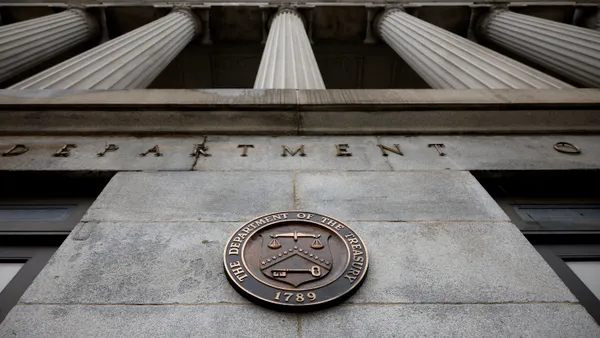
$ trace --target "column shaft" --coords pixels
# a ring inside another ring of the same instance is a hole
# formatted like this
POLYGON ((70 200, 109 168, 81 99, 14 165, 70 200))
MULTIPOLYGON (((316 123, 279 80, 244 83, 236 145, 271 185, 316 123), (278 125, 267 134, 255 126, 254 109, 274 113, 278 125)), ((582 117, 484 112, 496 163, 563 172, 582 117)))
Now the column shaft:
POLYGON ((315 58, 302 20, 297 12, 291 9, 284 9, 277 12, 273 18, 257 75, 254 86, 255 89, 269 89, 273 88, 284 89, 326 89, 315 58))
POLYGON ((0 27, 0 82, 8 79, 85 41, 93 37, 98 31, 97 24, 93 18, 83 10, 73 9, 59 13, 0 27))
POLYGON ((385 12, 378 21, 378 32, 381 38, 393 49, 433 88, 442 89, 469 89, 488 88, 492 89, 511 88, 517 89, 536 88, 566 88, 571 86, 565 83, 468 40, 410 15, 399 9, 392 9, 385 12))
POLYGON ((511 12, 507 10, 495 10, 487 15, 482 21, 480 27, 480 33, 491 41, 507 49, 570 79, 589 87, 600 87, 600 31, 583 28, 511 12))
POLYGON ((11 89, 130 89, 147 87, 193 38, 200 29, 200 25, 195 17, 189 10, 178 9, 164 17, 99 46, 21 82, 11 87, 11 89))

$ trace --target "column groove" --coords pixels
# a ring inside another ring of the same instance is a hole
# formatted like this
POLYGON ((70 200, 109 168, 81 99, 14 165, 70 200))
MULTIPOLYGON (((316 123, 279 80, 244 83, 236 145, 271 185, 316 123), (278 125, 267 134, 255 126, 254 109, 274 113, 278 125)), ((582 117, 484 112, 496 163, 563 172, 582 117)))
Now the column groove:
POLYGON ((401 9, 389 9, 377 20, 377 30, 381 38, 393 49, 433 88, 446 89, 470 89, 485 88, 494 89, 511 88, 515 89, 538 88, 567 88, 571 86, 548 75, 520 63, 459 36, 408 14, 401 9))
POLYGON ((110 41, 21 82, 11 87, 11 89, 127 89, 144 88, 148 86, 195 36, 202 29, 198 20, 188 9, 177 9, 166 16, 110 41))
POLYGON ((71 9, 59 13, 0 27, 0 83, 24 71, 68 50, 73 47, 94 37, 98 31, 97 22, 86 12, 79 9, 71 9))
POLYGON ((287 8, 278 11, 273 18, 254 86, 255 89, 326 89, 315 58, 301 17, 295 10, 287 8))
POLYGON ((547 68, 565 77, 588 87, 600 87, 600 31, 578 27, 521 14, 514 13, 504 9, 495 9, 483 18, 479 27, 480 34, 494 43, 547 68))

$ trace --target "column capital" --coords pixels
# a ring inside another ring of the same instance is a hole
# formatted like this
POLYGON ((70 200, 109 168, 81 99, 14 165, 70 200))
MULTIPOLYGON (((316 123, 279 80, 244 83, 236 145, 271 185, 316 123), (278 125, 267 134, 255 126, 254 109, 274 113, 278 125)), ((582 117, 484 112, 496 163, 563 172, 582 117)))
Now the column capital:
POLYGON ((171 13, 179 12, 186 15, 191 19, 195 26, 195 35, 202 33, 202 22, 200 18, 194 14, 191 8, 186 6, 176 6, 178 7, 174 7, 171 13))
POLYGON ((86 9, 79 7, 72 7, 68 9, 67 10, 77 14, 82 17, 85 21, 90 32, 90 34, 95 35, 99 34, 100 30, 100 27, 97 19, 92 16, 86 9))
POLYGON ((381 27, 382 23, 385 18, 393 13, 398 11, 406 13, 406 12, 405 8, 401 5, 388 5, 390 6, 386 6, 384 10, 379 13, 373 21, 373 28, 377 36, 377 37, 381 39, 381 27))
POLYGON ((270 19, 269 19, 267 28, 270 29, 274 19, 279 15, 286 13, 290 13, 300 18, 303 24, 305 29, 308 29, 307 21, 304 17, 295 7, 291 6, 280 6, 275 13, 271 15, 270 19))
POLYGON ((509 10, 508 6, 501 5, 503 6, 496 6, 490 7, 489 11, 481 15, 478 19, 476 26, 476 34, 479 39, 479 37, 483 38, 486 33, 487 35, 487 30, 489 25, 493 18, 500 14, 509 10))

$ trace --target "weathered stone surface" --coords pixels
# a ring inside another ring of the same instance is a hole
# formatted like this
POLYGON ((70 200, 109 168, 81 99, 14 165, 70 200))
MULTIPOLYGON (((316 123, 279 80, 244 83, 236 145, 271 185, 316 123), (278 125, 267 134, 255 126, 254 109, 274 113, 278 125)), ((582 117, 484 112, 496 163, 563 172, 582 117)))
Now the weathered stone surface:
POLYGON ((400 137, 384 136, 377 137, 379 144, 395 149, 393 144, 397 144, 403 155, 401 156, 385 149, 388 156, 384 157, 378 146, 376 149, 378 156, 385 158, 388 163, 393 170, 444 170, 448 169, 455 170, 460 169, 456 164, 453 158, 448 156, 440 156, 438 152, 433 148, 429 148, 427 144, 434 143, 441 143, 436 136, 426 137, 414 137, 406 136, 400 137))
POLYGON ((87 223, 92 229, 88 237, 77 241, 72 236, 67 239, 22 298, 21 302, 38 303, 138 304, 184 304, 247 303, 228 283, 223 271, 222 254, 227 238, 244 223, 167 222, 163 223, 101 223, 87 223))
POLYGON ((84 217, 84 221, 148 221, 152 222, 169 221, 247 221, 259 215, 276 211, 293 209, 293 190, 292 173, 276 172, 159 172, 157 173, 118 173, 112 179, 84 217))
POLYGON ((362 288, 348 302, 355 303, 480 303, 511 302, 576 302, 575 298, 553 271, 512 223, 460 223, 438 222, 427 223, 381 222, 349 223, 366 243, 370 256, 369 274, 362 288))
POLYGON ((397 221, 428 220, 432 221, 439 220, 457 221, 464 220, 510 220, 470 173, 451 171, 432 171, 430 172, 374 172, 298 173, 295 180, 296 202, 297 208, 327 214, 345 221, 358 220, 384 220, 397 221))
POLYGON ((352 135, 421 134, 462 133, 478 133, 487 134, 494 133, 509 134, 579 132, 600 132, 600 118, 596 110, 590 109, 564 110, 556 109, 522 110, 499 110, 495 109, 487 110, 444 110, 441 105, 434 109, 424 110, 387 110, 373 111, 371 106, 369 110, 355 111, 299 111, 298 135, 330 135, 341 134, 352 135))
POLYGON ((543 105, 554 109, 561 107, 577 107, 583 104, 593 107, 600 105, 599 93, 600 89, 591 88, 534 90, 490 90, 486 89, 461 91, 433 89, 380 89, 376 90, 362 89, 294 90, 270 89, 266 90, 254 89, 158 89, 110 91, 53 90, 25 91, 0 89, 0 107, 8 107, 18 105, 24 107, 50 107, 62 108, 75 104, 82 107, 102 105, 126 107, 187 106, 207 108, 256 107, 266 108, 275 106, 289 108, 298 106, 304 109, 336 110, 363 107, 373 110, 393 107, 405 110, 412 107, 431 108, 435 106, 446 107, 464 108, 475 105, 482 107, 495 107, 500 104, 508 107, 512 105, 517 107, 543 105))
POLYGON ((302 334, 307 337, 319 336, 330 337, 365 337, 374 335, 378 337, 521 337, 576 338, 600 336, 600 328, 581 306, 568 304, 507 304, 485 305, 439 305, 356 306, 346 306, 322 312, 302 316, 302 334))
MULTIPOLYGON (((70 236, 25 294, 21 301, 28 303, 69 304, 214 304, 225 303, 246 304, 247 302, 230 287, 223 273, 221 258, 224 242, 242 223, 197 222, 135 223, 85 223, 92 230, 84 232, 83 236, 70 236)), ((576 301, 569 291, 511 223, 424 223, 350 223, 366 242, 371 256, 370 272, 364 285, 348 302, 356 303, 467 303, 576 301)))
MULTIPOLYGON (((215 136, 209 138, 208 146, 212 157, 201 157, 197 163, 195 170, 391 170, 391 168, 379 151, 376 137, 349 137, 345 136, 335 137, 241 137, 215 136), (284 144, 293 152, 303 144, 306 156, 302 156, 298 152, 294 157, 286 152, 287 157, 282 156, 284 144), (348 144, 347 151, 353 156, 336 156, 336 144, 348 144), (243 149, 237 145, 253 145, 255 148, 248 148, 246 157, 241 156, 243 149)), ((413 162, 413 168, 422 169, 425 165, 413 162)))
MULTIPOLYGON (((209 108, 238 106, 239 107, 267 107, 271 105, 277 105, 283 108, 296 106, 297 102, 297 95, 295 90, 287 90, 273 89, 269 90, 251 89, 222 89, 152 89, 142 90, 138 89, 113 91, 97 90, 44 90, 28 91, 0 89, 0 106, 21 105, 66 107, 65 105, 75 104, 82 107, 101 105, 115 107, 131 107, 141 105, 152 107, 170 105, 184 105, 188 107, 209 108)), ((586 98, 579 93, 576 97, 586 98)))
POLYGON ((298 336, 297 316, 293 314, 278 313, 257 307, 224 305, 206 306, 90 306, 18 305, 12 311, 7 318, 0 326, 0 337, 71 337, 75 338, 86 337, 132 337, 233 337, 242 335, 246 337, 280 337, 285 338, 298 336))
POLYGON ((19 91, 0 91, 0 110, 4 110, 0 133, 10 135, 17 133, 39 134, 106 133, 134 133, 138 134, 179 133, 296 135, 354 134, 359 135, 422 133, 505 133, 516 134, 546 132, 591 132, 600 130, 598 89, 524 90, 337 90, 307 91, 271 90, 237 90, 215 89, 211 90, 163 90, 96 92, 87 93, 50 91, 31 93, 19 91))
POLYGON ((97 134, 101 135, 108 134, 140 134, 151 135, 171 133, 228 134, 259 134, 282 135, 298 134, 297 112, 284 110, 280 111, 241 111, 229 110, 225 111, 213 110, 206 111, 168 110, 152 110, 140 112, 137 108, 127 111, 109 110, 103 108, 97 110, 65 111, 31 111, 15 110, 5 113, 6 123, 0 124, 0 133, 11 135, 15 133, 32 135, 41 134, 81 134, 86 135, 97 134))
POLYGON ((431 143, 432 139, 445 144, 447 156, 459 168, 463 170, 505 170, 568 169, 600 169, 600 137, 592 135, 553 135, 551 136, 491 136, 471 137, 465 136, 425 137, 421 139, 426 143, 431 143), (582 148, 582 153, 578 155, 564 154, 553 149, 554 144, 561 141, 569 142, 582 148))

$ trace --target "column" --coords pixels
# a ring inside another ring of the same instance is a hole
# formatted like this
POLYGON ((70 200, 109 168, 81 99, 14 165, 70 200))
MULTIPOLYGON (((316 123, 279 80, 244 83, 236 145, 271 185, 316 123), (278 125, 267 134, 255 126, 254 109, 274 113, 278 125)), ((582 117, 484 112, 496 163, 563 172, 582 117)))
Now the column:
POLYGON ((459 36, 405 13, 401 8, 386 10, 376 22, 376 29, 380 37, 393 49, 433 88, 440 89, 477 89, 486 88, 493 89, 512 88, 516 89, 537 88, 567 88, 571 86, 550 76, 531 68, 459 36))
POLYGON ((267 40, 254 86, 255 89, 326 89, 311 47, 302 19, 296 10, 286 8, 278 11, 273 17, 267 40))
POLYGON ((79 9, 71 9, 59 13, 0 27, 0 82, 4 81, 71 48, 95 36, 98 31, 97 23, 88 13, 79 9))
POLYGON ((177 9, 166 16, 77 56, 21 82, 9 88, 11 89, 131 89, 147 87, 193 38, 201 30, 199 22, 192 12, 186 9, 177 9))
POLYGON ((600 87, 600 31, 593 30, 569 25, 525 15, 514 13, 504 9, 497 9, 486 15, 480 23, 479 32, 487 39, 509 50, 568 78, 588 87, 600 87))

